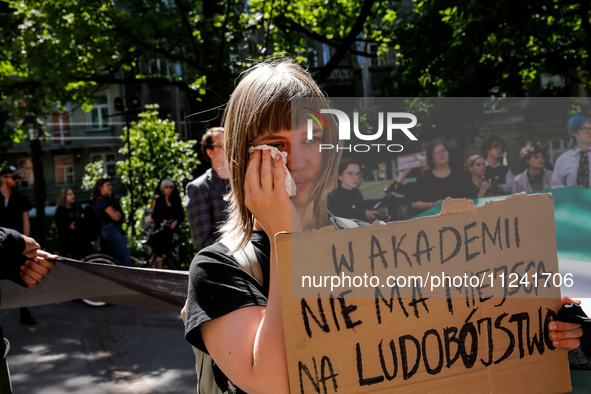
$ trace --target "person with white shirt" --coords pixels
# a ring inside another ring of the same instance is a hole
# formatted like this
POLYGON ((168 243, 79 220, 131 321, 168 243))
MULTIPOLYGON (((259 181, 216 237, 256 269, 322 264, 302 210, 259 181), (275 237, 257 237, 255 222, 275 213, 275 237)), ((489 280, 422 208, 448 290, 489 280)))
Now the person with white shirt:
POLYGON ((551 188, 558 188, 568 186, 577 185, 588 188, 591 182, 590 176, 589 165, 591 154, 591 115, 584 115, 581 113, 576 113, 568 122, 567 128, 573 147, 559 156, 556 161, 551 182, 551 188))

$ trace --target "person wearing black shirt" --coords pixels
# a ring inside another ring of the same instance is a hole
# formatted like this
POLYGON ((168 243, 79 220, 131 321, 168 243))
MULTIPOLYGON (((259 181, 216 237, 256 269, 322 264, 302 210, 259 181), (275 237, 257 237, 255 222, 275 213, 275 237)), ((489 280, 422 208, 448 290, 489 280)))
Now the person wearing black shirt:
POLYGON ((178 190, 170 179, 164 179, 159 184, 160 195, 156 197, 153 204, 152 219, 155 225, 156 232, 151 236, 149 241, 153 251, 152 262, 152 268, 162 268, 163 256, 168 255, 174 262, 178 261, 178 235, 179 227, 184 219, 184 211, 178 190))
POLYGON ((59 250, 62 255, 68 257, 75 259, 81 259, 94 252, 89 237, 85 229, 83 221, 84 217, 83 211, 80 205, 75 203, 75 196, 73 190, 68 188, 63 188, 60 193, 57 203, 57 207, 55 215, 55 220, 58 233, 58 240, 59 250))
POLYGON ((415 185, 414 196, 415 200, 411 203, 411 207, 419 212, 426 211, 441 202, 447 197, 458 198, 476 198, 475 193, 468 177, 463 171, 459 171, 451 168, 449 164, 449 150, 446 144, 441 141, 437 140, 430 144, 426 152, 429 170, 422 172, 418 177, 415 185))
POLYGON ((338 177, 339 183, 337 188, 329 193, 328 200, 328 209, 334 216, 371 222, 375 220, 375 216, 378 212, 374 210, 366 210, 364 200, 362 194, 357 188, 361 183, 361 166, 356 162, 349 159, 344 159, 339 166, 338 173, 338 177))
POLYGON ((512 192, 514 180, 514 176, 511 170, 508 166, 503 164, 504 153, 505 151, 505 143, 500 137, 493 136, 484 141, 481 147, 482 153, 485 160, 486 169, 485 174, 485 178, 495 182, 500 188, 504 194, 509 194, 512 192))

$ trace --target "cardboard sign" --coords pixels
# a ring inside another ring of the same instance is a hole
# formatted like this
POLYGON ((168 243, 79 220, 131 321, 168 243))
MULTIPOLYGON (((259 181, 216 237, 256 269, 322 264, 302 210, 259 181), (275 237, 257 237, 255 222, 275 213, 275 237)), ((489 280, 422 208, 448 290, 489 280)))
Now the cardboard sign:
POLYGON ((426 152, 421 152, 405 155, 398 156, 396 160, 397 160, 397 168, 399 171, 404 169, 422 167, 426 165, 426 152))
POLYGON ((565 273, 559 273, 556 252, 552 199, 550 195, 520 195, 477 208, 465 200, 445 200, 441 215, 385 225, 336 231, 330 228, 291 234, 279 234, 276 238, 286 345, 291 393, 448 392, 493 393, 516 392, 555 393, 571 391, 567 350, 554 348, 548 336, 548 325, 561 305, 558 280, 565 280, 565 273), (434 283, 428 280, 413 286, 404 294, 403 284, 363 283, 364 276, 385 280, 385 273, 392 277, 450 278, 449 284, 430 290, 434 283), (335 287, 331 277, 362 277, 348 286, 335 287), (302 276, 313 276, 318 280, 309 286, 302 276), (481 284, 469 283, 472 277, 482 278, 481 284), (463 283, 451 281, 456 278, 466 278, 463 283), (547 286, 547 277, 555 286, 547 286))

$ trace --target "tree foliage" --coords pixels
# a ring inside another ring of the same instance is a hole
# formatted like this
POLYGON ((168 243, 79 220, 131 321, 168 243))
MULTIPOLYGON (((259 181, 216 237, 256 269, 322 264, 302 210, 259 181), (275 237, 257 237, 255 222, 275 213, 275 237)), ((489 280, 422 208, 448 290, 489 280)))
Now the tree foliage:
POLYGON ((72 101, 92 105, 91 94, 105 84, 136 84, 140 81, 179 87, 196 100, 204 100, 207 105, 226 100, 232 90, 234 78, 254 61, 278 52, 294 55, 300 62, 310 64, 315 54, 310 52, 312 39, 336 49, 330 63, 318 71, 320 79, 326 78, 347 53, 363 56, 376 57, 366 48, 369 42, 387 46, 395 14, 394 1, 370 1, 337 0, 329 4, 324 1, 209 0, 205 1, 169 0, 8 0, 0 9, 0 16, 7 26, 0 28, 0 39, 3 45, 0 67, 0 92, 4 97, 20 92, 36 113, 59 102, 72 101))
POLYGON ((460 3, 450 0, 421 0, 415 2, 413 16, 407 19, 396 28, 395 35, 396 48, 398 52, 398 69, 392 94, 407 96, 487 96, 491 94, 515 96, 531 95, 552 96, 578 95, 575 89, 581 83, 591 92, 591 82, 589 75, 591 68, 591 3, 587 0, 472 0, 460 3), (544 89, 537 91, 536 87, 543 73, 566 78, 565 86, 548 84, 544 89))
MULTIPOLYGON (((141 225, 145 208, 150 207, 152 201, 156 194, 157 185, 161 179, 167 178, 173 181, 183 197, 182 185, 192 177, 192 172, 199 164, 194 148, 196 141, 181 141, 175 130, 174 122, 160 119, 157 105, 148 105, 145 112, 139 114, 140 120, 132 123, 131 127, 126 129, 123 137, 124 145, 119 152, 128 157, 128 146, 131 146, 131 158, 117 162, 117 172, 122 183, 127 188, 127 193, 121 200, 121 206, 133 229, 128 224, 126 228, 128 242, 133 249, 137 249, 143 236, 141 225)), ((103 177, 102 162, 87 164, 84 180, 85 188, 90 189, 99 178, 103 177)), ((181 246, 186 250, 193 250, 187 220, 181 226, 181 246)))

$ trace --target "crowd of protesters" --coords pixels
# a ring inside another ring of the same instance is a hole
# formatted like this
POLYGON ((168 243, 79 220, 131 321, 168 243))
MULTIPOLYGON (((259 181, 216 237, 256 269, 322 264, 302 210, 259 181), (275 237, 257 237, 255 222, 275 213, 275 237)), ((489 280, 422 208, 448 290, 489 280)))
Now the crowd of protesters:
MULTIPOLYGON (((570 118, 567 126, 571 147, 556 159, 553 172, 546 163, 546 150, 540 142, 526 142, 518 153, 526 168, 521 173, 514 175, 509 166, 503 162, 506 154, 506 143, 496 135, 485 140, 481 146, 481 154, 471 154, 465 159, 463 168, 454 167, 450 163, 459 161, 450 157, 450 150, 443 140, 434 140, 426 149, 426 165, 421 168, 400 170, 397 180, 384 188, 385 197, 372 207, 383 210, 387 202, 389 207, 387 216, 380 212, 378 218, 387 221, 398 220, 411 217, 438 205, 447 197, 458 198, 479 198, 512 194, 522 192, 535 192, 573 185, 590 187, 589 159, 591 154, 591 115, 584 115, 579 113, 570 118), (402 185, 403 181, 412 172, 417 176, 415 181, 408 181, 402 185), (405 212, 401 212, 401 202, 405 202, 408 207, 405 212), (398 200, 392 196, 393 192, 404 197, 398 200)), ((333 203, 329 198, 329 210, 334 207, 335 212, 348 214, 350 218, 358 218, 360 212, 365 212, 366 205, 357 208, 357 214, 341 209, 343 205, 360 205, 352 201, 363 201, 361 193, 352 198, 353 194, 361 184, 362 174, 357 170, 358 182, 347 194, 343 192, 343 181, 339 172, 339 188, 330 194, 338 193, 340 199, 333 203)), ((366 216, 366 220, 371 222, 372 217, 366 216)))

